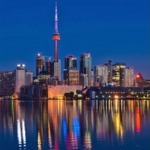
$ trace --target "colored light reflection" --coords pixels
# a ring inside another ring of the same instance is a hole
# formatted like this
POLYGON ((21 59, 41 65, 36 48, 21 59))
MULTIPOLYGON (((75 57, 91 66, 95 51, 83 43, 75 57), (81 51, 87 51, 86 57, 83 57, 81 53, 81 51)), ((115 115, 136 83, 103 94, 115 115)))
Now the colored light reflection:
POLYGON ((67 134, 67 125, 66 118, 64 116, 62 120, 63 132, 64 137, 66 140, 67 134))
POLYGON ((24 120, 20 121, 21 120, 17 120, 17 132, 18 142, 19 148, 25 148, 26 146, 26 135, 25 124, 24 120))
POLYGON ((140 109, 138 106, 135 111, 135 120, 136 132, 139 133, 140 133, 141 129, 141 122, 140 109))
POLYGON ((80 134, 80 122, 79 118, 74 118, 73 121, 73 131, 74 135, 78 136, 79 138, 80 134))
POLYGON ((8 140, 11 133, 11 138, 17 135, 17 139, 13 138, 13 142, 17 143, 18 149, 26 149, 30 148, 37 149, 71 149, 90 149, 94 148, 95 140, 100 142, 105 141, 112 141, 117 140, 121 141, 128 140, 125 135, 129 134, 133 137, 137 136, 136 133, 141 136, 143 134, 142 125, 144 120, 144 126, 148 126, 149 121, 150 107, 150 102, 147 100, 142 101, 136 100, 110 100, 106 101, 105 100, 101 101, 50 101, 42 103, 28 103, 13 101, 13 110, 12 107, 12 103, 1 101, 0 104, 0 123, 1 138, 6 133, 8 140), (28 141, 33 141, 33 143, 28 141))

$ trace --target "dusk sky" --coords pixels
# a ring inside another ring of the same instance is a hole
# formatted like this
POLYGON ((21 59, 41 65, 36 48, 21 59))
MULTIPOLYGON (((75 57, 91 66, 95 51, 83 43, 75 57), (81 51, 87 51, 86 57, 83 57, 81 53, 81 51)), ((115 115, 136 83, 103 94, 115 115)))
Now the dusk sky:
MULTIPOLYGON (((111 59, 113 63, 120 62, 125 62, 127 66, 134 67, 136 72, 141 72, 146 79, 150 79, 150 53, 148 33, 149 33, 149 5, 148 0, 58 0, 59 32, 61 36, 61 40, 59 43, 59 57, 63 62, 65 55, 72 54, 78 58, 79 58, 82 52, 92 53, 93 67, 98 64, 102 64, 111 59)), ((55 0, 0 0, 0 70, 12 70, 16 68, 16 64, 21 63, 25 63, 28 69, 32 69, 35 73, 35 63, 36 55, 39 51, 42 55, 49 56, 53 56, 54 52, 54 46, 51 38, 54 31, 54 10, 55 0)))

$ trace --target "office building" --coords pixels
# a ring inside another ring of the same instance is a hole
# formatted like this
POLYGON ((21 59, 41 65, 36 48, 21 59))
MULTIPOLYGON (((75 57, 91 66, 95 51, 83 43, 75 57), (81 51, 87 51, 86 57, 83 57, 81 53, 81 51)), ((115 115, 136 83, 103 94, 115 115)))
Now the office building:
POLYGON ((91 73, 91 86, 94 86, 94 70, 92 68, 91 73))
POLYGON ((58 81, 61 81, 61 60, 57 60, 59 61, 54 61, 53 63, 54 69, 53 67, 54 71, 53 74, 54 72, 54 76, 57 80, 58 78, 58 81))
POLYGON ((113 65, 113 74, 111 75, 113 75, 112 79, 115 86, 123 86, 124 76, 124 70, 122 69, 126 68, 126 64, 124 63, 117 63, 113 65))
POLYGON ((52 69, 52 62, 51 64, 52 60, 50 58, 45 62, 45 66, 47 74, 50 74, 48 75, 53 76, 51 75, 52 69))
POLYGON ((95 68, 95 80, 96 84, 102 85, 108 83, 108 66, 104 65, 97 65, 95 68))
POLYGON ((26 85, 30 85, 32 83, 33 79, 33 73, 31 71, 27 71, 24 64, 18 64, 16 70, 12 71, 8 71, 0 72, 0 96, 11 96, 15 94, 18 96, 19 96, 20 90, 21 87, 26 85))
POLYGON ((40 72, 44 71, 45 68, 44 67, 45 61, 43 56, 39 53, 38 52, 36 59, 36 78, 38 76, 40 72))
POLYGON ((26 85, 28 85, 32 83, 33 81, 33 72, 31 71, 26 70, 25 84, 26 85))
POLYGON ((33 73, 31 71, 27 71, 24 64, 19 64, 18 63, 17 68, 15 72, 15 92, 18 96, 20 92, 20 88, 23 86, 31 84, 33 80, 33 73))
POLYGON ((65 69, 77 69, 77 58, 72 55, 69 55, 65 57, 65 69))
POLYGON ((107 66, 108 72, 108 83, 112 83, 112 61, 110 59, 105 65, 107 66))
POLYGON ((84 87, 89 86, 88 75, 86 74, 80 74, 80 86, 81 84, 83 88, 84 87))
POLYGON ((134 69, 132 68, 126 67, 128 68, 125 68, 123 69, 124 73, 123 72, 124 76, 123 81, 123 85, 121 86, 126 87, 130 87, 134 86, 134 69))
POLYGON ((14 94, 15 90, 15 82, 16 78, 15 71, 2 71, 4 72, 0 72, 0 96, 12 96, 14 94))
POLYGON ((65 57, 65 61, 64 64, 65 68, 63 72, 64 74, 64 80, 65 84, 70 85, 79 85, 79 70, 77 68, 77 58, 72 55, 69 55, 65 57))
POLYGON ((64 68, 64 80, 66 85, 79 85, 79 70, 77 69, 69 69, 65 70, 64 68))
POLYGON ((92 85, 91 84, 91 68, 92 70, 91 65, 92 65, 91 62, 92 64, 91 55, 90 53, 84 53, 81 55, 80 62, 80 76, 82 74, 81 78, 86 77, 88 78, 88 86, 92 85), (86 75, 83 75, 84 74, 86 75))

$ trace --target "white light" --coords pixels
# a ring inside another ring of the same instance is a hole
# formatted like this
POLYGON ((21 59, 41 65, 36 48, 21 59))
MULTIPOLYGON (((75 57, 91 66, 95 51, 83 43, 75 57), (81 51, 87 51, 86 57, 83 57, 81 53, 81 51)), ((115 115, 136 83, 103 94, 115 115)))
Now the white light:
POLYGON ((26 145, 26 136, 25 123, 23 119, 22 121, 22 133, 23 143, 25 147, 26 145))
POLYGON ((21 131, 21 127, 20 120, 17 120, 17 131, 18 143, 20 147, 22 143, 21 131))
POLYGON ((18 64, 17 63, 17 67, 20 67, 22 65, 18 64))
POLYGON ((22 67, 25 67, 25 64, 22 64, 22 67))

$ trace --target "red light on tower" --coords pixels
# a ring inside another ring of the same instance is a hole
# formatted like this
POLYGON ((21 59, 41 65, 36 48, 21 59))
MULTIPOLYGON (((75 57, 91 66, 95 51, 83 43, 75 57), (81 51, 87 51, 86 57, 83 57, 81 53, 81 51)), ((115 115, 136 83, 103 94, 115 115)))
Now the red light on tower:
POLYGON ((60 35, 59 34, 55 34, 52 36, 52 40, 56 41, 57 39, 57 41, 60 40, 60 35))
POLYGON ((140 78, 140 75, 138 74, 137 73, 136 78, 140 78))

